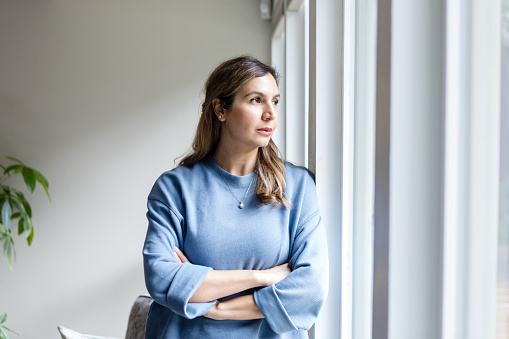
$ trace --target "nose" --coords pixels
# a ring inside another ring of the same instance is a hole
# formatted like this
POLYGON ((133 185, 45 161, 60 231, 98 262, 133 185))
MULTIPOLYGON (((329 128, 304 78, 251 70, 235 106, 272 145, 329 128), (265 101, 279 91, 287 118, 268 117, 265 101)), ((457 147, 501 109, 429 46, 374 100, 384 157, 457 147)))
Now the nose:
POLYGON ((270 102, 271 103, 266 104, 264 108, 264 113, 263 111, 262 119, 266 121, 274 120, 276 118, 277 114, 277 107, 270 102))

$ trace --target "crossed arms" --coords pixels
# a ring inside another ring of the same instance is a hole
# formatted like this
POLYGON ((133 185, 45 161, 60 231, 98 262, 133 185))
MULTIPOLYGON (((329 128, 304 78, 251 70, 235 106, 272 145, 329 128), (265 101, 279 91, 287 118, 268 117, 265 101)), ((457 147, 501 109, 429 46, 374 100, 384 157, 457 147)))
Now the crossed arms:
MULTIPOLYGON (((211 270, 206 276, 202 283, 190 299, 191 303, 209 302, 227 296, 252 288, 269 286, 278 283, 286 277, 291 271, 288 264, 284 264, 265 270, 211 270)), ((255 302, 253 294, 250 294, 233 298, 223 302, 218 302, 203 316, 217 320, 240 320, 259 319, 264 317, 260 310, 255 302)), ((186 256, 175 246, 175 258, 179 264, 186 262, 190 263, 186 256)))

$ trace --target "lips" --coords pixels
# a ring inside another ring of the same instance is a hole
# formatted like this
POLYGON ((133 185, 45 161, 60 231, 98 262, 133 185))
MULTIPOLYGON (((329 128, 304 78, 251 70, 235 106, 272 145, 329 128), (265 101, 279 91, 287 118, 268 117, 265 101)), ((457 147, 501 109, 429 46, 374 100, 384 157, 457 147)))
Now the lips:
POLYGON ((257 129, 258 132, 266 136, 270 136, 272 134, 272 130, 274 129, 270 128, 266 127, 266 128, 257 129))

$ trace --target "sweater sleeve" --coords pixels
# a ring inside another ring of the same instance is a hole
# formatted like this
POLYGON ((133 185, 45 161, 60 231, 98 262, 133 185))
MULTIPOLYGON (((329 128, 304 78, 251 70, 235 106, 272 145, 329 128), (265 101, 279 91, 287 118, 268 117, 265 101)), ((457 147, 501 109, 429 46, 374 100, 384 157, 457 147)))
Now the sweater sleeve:
POLYGON ((285 279, 276 285, 272 285, 254 292, 255 302, 265 317, 267 322, 274 332, 281 333, 299 330, 307 330, 313 325, 324 302, 328 291, 328 268, 327 243, 317 201, 315 184, 311 176, 307 174, 303 195, 300 215, 291 250, 289 264, 292 271, 285 279))
POLYGON ((174 247, 176 246, 182 249, 183 237, 182 217, 177 212, 159 200, 148 198, 148 228, 143 250, 145 281, 148 292, 156 302, 168 308, 183 317, 190 319, 203 315, 209 311, 216 301, 205 303, 190 303, 189 300, 204 280, 211 268, 188 263, 178 264, 174 256, 174 247))

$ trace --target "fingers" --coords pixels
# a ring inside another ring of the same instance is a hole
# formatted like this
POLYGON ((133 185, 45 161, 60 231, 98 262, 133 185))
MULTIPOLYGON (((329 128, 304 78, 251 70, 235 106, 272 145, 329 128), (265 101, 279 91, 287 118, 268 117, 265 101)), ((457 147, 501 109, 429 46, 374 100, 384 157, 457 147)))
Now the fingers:
POLYGON ((269 269, 266 270, 273 273, 284 272, 288 272, 288 275, 291 271, 290 267, 288 263, 284 263, 286 264, 283 264, 273 267, 269 269))
POLYGON ((275 271, 275 272, 286 271, 288 272, 288 275, 291 271, 291 270, 288 263, 286 263, 274 267, 274 268, 271 269, 275 271))
POLYGON ((175 256, 178 263, 190 262, 180 249, 177 247, 175 247, 175 256))
POLYGON ((290 270, 289 264, 287 263, 283 264, 278 266, 278 267, 283 270, 290 270))
POLYGON ((266 270, 263 272, 265 273, 267 278, 266 282, 267 286, 274 284, 276 284, 280 282, 290 274, 291 272, 290 266, 286 263, 285 263, 266 270))
POLYGON ((284 277, 288 276, 291 272, 291 270, 288 264, 284 264, 286 265, 281 265, 281 267, 280 274, 284 276, 284 277))
POLYGON ((174 256, 178 264, 182 264, 182 262, 178 255, 177 254, 175 250, 174 255, 174 256))

